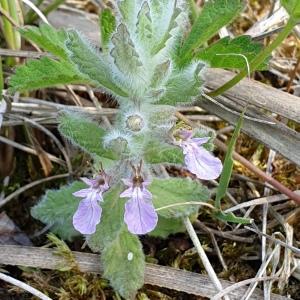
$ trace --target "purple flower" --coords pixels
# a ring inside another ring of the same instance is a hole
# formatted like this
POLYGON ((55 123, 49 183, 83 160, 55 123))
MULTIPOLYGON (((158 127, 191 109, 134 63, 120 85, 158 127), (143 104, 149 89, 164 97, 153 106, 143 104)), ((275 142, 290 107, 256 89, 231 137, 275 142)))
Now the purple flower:
POLYGON ((76 230, 83 234, 92 234, 96 231, 96 227, 99 223, 101 218, 102 209, 98 203, 103 201, 102 194, 109 189, 107 174, 103 173, 94 179, 82 178, 80 179, 90 187, 82 189, 72 194, 77 197, 84 198, 80 202, 76 212, 73 216, 73 225, 76 230))
POLYGON ((124 220, 127 225, 129 231, 134 234, 142 235, 152 231, 156 226, 158 221, 158 217, 154 207, 152 203, 152 194, 147 188, 151 181, 144 181, 141 176, 136 176, 130 180, 123 180, 123 182, 129 187, 119 196, 123 198, 126 197, 130 198, 125 205, 125 211, 124 220))
POLYGON ((208 151, 203 147, 203 144, 207 143, 210 138, 209 137, 199 138, 192 138, 192 131, 182 131, 181 135, 182 139, 178 145, 182 148, 185 156, 185 163, 187 168, 190 172, 194 174, 200 179, 206 180, 210 180, 218 178, 221 173, 223 168, 222 163, 219 158, 215 157, 208 151))

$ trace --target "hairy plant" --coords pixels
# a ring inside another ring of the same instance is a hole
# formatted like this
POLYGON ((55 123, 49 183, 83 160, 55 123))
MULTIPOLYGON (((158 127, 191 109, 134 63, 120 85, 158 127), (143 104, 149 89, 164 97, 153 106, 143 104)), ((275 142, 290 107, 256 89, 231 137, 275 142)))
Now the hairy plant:
MULTIPOLYGON (((99 172, 92 178, 82 178, 83 182, 77 181, 56 191, 50 190, 32 210, 32 215, 43 222, 52 225, 52 231, 69 240, 80 234, 84 234, 91 249, 100 252, 104 269, 104 276, 123 297, 129 298, 142 286, 145 266, 143 250, 137 235, 148 234, 164 237, 171 233, 182 231, 181 218, 189 216, 194 218, 201 204, 210 198, 209 190, 199 182, 186 178, 160 178, 152 169, 158 164, 184 164, 188 170, 200 179, 207 180, 218 178, 222 170, 222 162, 211 154, 214 133, 201 130, 195 131, 177 130, 175 114, 177 104, 188 105, 199 99, 207 66, 243 69, 244 65, 242 57, 225 56, 233 53, 242 54, 250 60, 261 50, 261 45, 252 42, 249 37, 225 38, 209 46, 206 45, 214 35, 237 16, 243 7, 240 0, 216 0, 208 2, 198 16, 188 0, 118 0, 113 8, 103 10, 100 16, 101 38, 101 50, 93 45, 76 30, 57 30, 48 25, 21 28, 21 35, 51 54, 38 60, 31 60, 17 69, 10 81, 11 91, 28 91, 63 84, 87 84, 101 89, 119 103, 119 109, 112 128, 108 129, 102 124, 97 124, 83 115, 75 114, 71 111, 64 111, 59 117, 59 132, 73 144, 91 155, 99 172)), ((244 219, 222 213, 220 201, 227 187, 233 163, 228 157, 227 162, 229 171, 223 176, 223 189, 218 195, 215 215, 225 221, 238 222, 249 222, 244 219)))

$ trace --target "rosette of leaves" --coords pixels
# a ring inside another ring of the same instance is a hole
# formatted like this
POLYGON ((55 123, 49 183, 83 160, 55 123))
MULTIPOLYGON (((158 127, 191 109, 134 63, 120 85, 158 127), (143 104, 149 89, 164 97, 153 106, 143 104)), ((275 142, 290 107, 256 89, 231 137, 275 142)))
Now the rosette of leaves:
MULTIPOLYGON (((244 68, 244 63, 240 57, 225 56, 229 53, 243 54, 250 60, 261 50, 260 45, 253 43, 249 37, 225 38, 207 47, 208 42, 221 28, 229 23, 238 15, 242 8, 241 0, 215 0, 207 2, 199 15, 193 14, 194 23, 191 23, 192 8, 190 0, 118 0, 114 8, 105 10, 100 14, 101 44, 99 48, 93 45, 81 34, 75 30, 55 29, 47 24, 36 27, 25 27, 20 30, 23 36, 48 53, 39 60, 29 60, 24 65, 17 68, 10 81, 10 91, 30 91, 57 85, 74 84, 87 84, 99 88, 118 101, 120 110, 110 131, 81 115, 65 112, 59 116, 59 130, 70 142, 91 155, 96 162, 103 162, 109 175, 113 175, 113 186, 105 194, 101 221, 95 234, 88 237, 88 244, 95 251, 101 251, 104 276, 109 279, 113 287, 125 298, 129 298, 142 286, 145 262, 141 244, 138 237, 129 233, 124 223, 124 200, 118 197, 124 188, 120 180, 130 173, 123 162, 130 160, 135 163, 142 159, 149 170, 152 164, 165 163, 183 164, 182 150, 171 143, 170 131, 174 125, 174 106, 181 104, 189 104, 199 97, 203 81, 203 75, 207 66, 233 68, 244 68)), ((158 210, 159 222, 153 234, 162 237, 183 230, 180 221, 182 217, 197 215, 198 205, 186 205, 190 201, 207 201, 209 197, 209 190, 197 182, 181 178, 159 179, 154 178, 149 189, 153 195, 155 208, 170 207, 158 210), (169 206, 184 202, 184 205, 169 206)), ((71 193, 81 188, 83 183, 75 182, 56 191, 48 191, 43 199, 32 209, 32 215, 43 222, 52 225, 52 230, 65 239, 72 239, 78 234, 72 227, 72 217, 78 205, 78 200, 71 193)))

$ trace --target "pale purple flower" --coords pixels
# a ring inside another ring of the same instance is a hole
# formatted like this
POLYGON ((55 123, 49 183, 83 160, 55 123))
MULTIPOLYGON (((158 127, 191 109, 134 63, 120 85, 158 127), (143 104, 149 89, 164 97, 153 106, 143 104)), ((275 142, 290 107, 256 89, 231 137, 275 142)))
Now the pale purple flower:
POLYGON ((96 227, 99 223, 101 218, 102 210, 100 204, 103 200, 102 194, 109 189, 108 180, 107 174, 102 174, 97 176, 95 179, 82 178, 80 179, 90 187, 82 189, 72 194, 76 197, 84 198, 80 202, 76 212, 73 216, 73 225, 76 230, 83 234, 92 234, 96 231, 96 227))
POLYGON ((207 180, 211 180, 215 179, 219 177, 222 171, 223 166, 221 161, 219 158, 215 157, 207 150, 203 146, 210 139, 209 137, 197 138, 192 138, 193 134, 192 131, 182 131, 179 136, 183 137, 179 144, 182 149, 185 156, 185 163, 187 168, 190 172, 194 174, 200 179, 207 180))
POLYGON ((151 181, 144 181, 141 176, 136 176, 132 179, 128 180, 122 180, 128 187, 123 193, 121 193, 120 197, 124 198, 130 198, 125 205, 125 211, 124 220, 127 225, 129 231, 134 234, 141 235, 146 234, 152 231, 156 226, 158 221, 158 217, 154 207, 152 203, 152 194, 147 188, 151 181))

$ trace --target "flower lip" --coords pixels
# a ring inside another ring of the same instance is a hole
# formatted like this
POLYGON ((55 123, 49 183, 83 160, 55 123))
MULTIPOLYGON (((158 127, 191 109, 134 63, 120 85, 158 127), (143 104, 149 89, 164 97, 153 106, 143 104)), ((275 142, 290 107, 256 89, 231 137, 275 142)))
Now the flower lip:
POLYGON ((126 190, 121 193, 120 198, 129 198, 125 205, 124 221, 127 225, 128 230, 133 234, 142 235, 152 231, 156 226, 158 221, 158 217, 154 207, 152 203, 152 193, 146 188, 150 183, 150 181, 143 178, 141 174, 141 162, 138 168, 132 166, 134 172, 134 176, 130 179, 123 179, 124 184, 128 187, 126 190))
POLYGON ((211 180, 215 179, 219 177, 221 173, 223 168, 222 163, 219 158, 215 157, 207 150, 202 146, 209 141, 210 137, 193 138, 193 132, 191 131, 182 130, 178 135, 182 138, 177 144, 182 148, 184 156, 185 164, 188 170, 192 173, 196 175, 199 179, 206 180, 211 180))
POLYGON ((73 216, 73 225, 76 230, 83 234, 92 234, 96 231, 96 227, 100 222, 102 211, 100 204, 103 200, 103 193, 109 189, 109 178, 107 174, 103 170, 94 179, 90 179, 85 177, 81 178, 81 179, 88 187, 75 192, 72 194, 76 197, 83 198, 79 203, 78 207, 76 211, 73 216))

